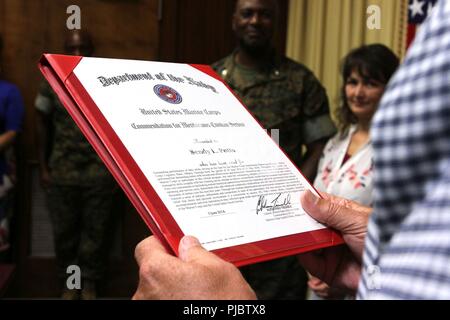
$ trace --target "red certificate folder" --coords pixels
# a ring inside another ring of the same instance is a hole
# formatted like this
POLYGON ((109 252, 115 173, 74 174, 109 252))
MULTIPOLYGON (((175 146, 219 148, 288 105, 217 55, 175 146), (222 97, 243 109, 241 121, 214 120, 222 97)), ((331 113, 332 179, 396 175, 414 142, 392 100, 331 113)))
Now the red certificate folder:
MULTIPOLYGON (((39 67, 44 76, 58 96, 60 100, 78 126, 105 164, 154 235, 165 245, 166 249, 177 255, 179 241, 184 235, 180 227, 162 200, 131 155, 129 151, 100 110, 89 93, 73 71, 84 57, 78 56, 70 56, 50 54, 44 54, 40 60, 39 67)), ((212 250, 215 254, 237 266, 241 266, 331 246, 343 243, 342 237, 333 230, 326 228, 318 230, 289 235, 275 238, 212 250)), ((190 65, 195 68, 215 79, 222 81, 209 66, 197 65, 190 65)))

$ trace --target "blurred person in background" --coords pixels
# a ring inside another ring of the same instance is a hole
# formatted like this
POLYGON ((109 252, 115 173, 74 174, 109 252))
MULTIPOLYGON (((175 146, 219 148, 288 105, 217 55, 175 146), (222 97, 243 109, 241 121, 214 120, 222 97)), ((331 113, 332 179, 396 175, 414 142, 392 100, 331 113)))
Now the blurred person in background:
MULTIPOLYGON (((110 236, 113 225, 113 205, 114 195, 117 189, 115 182, 109 172, 79 129, 48 84, 43 83, 35 100, 35 107, 37 111, 37 126, 39 145, 40 176, 42 185, 46 188, 48 205, 53 228, 54 243, 59 275, 63 289, 62 298, 69 300, 80 299, 87 300, 96 299, 98 283, 105 275, 110 247, 110 236), (66 288, 67 268, 70 264, 80 266, 82 279, 81 290, 66 288)), ((65 53, 71 55, 91 56, 95 50, 90 34, 85 31, 75 30, 67 33, 64 45, 65 53)))

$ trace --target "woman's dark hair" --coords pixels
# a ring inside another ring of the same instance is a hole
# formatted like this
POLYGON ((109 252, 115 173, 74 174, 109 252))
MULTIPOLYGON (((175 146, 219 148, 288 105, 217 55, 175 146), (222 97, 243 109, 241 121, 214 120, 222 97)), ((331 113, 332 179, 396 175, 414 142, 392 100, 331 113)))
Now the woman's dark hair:
POLYGON ((345 88, 347 80, 353 71, 355 71, 365 80, 375 80, 384 84, 388 83, 391 77, 398 67, 399 63, 398 57, 387 47, 381 44, 373 44, 369 45, 364 45, 353 50, 344 58, 341 71, 343 83, 341 89, 341 94, 340 105, 336 111, 336 115, 339 122, 339 127, 342 132, 346 130, 350 125, 356 123, 357 119, 351 111, 346 98, 345 88))

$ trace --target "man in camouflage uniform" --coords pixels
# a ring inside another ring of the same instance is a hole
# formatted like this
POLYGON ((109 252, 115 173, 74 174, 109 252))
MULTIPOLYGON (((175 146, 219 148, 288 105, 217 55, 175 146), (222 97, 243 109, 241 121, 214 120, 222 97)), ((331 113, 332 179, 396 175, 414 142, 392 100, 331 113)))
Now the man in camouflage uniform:
MULTIPOLYGON (((312 73, 304 66, 274 52, 271 42, 278 11, 276 0, 238 0, 232 22, 233 29, 238 39, 238 47, 232 54, 213 64, 213 68, 230 86, 265 129, 279 129, 280 146, 310 181, 314 178, 321 153, 327 138, 337 132, 329 114, 328 100, 324 89, 312 73), (302 156, 302 147, 306 147, 306 153, 302 156)), ((303 299, 306 291, 306 275, 294 256, 240 268, 242 272, 260 299, 303 299)))
MULTIPOLYGON (((111 229, 112 209, 113 196, 116 189, 113 179, 104 165, 62 105, 57 97, 47 83, 43 83, 35 100, 38 117, 39 152, 41 180, 47 190, 49 210, 53 226, 56 257, 60 275, 64 280, 68 275, 66 271, 69 265, 77 265, 81 268, 82 284, 81 299, 92 299, 96 297, 95 283, 104 275, 108 255, 109 243, 107 236, 111 229), (49 145, 52 152, 47 152, 49 145)), ((93 46, 89 35, 85 32, 75 31, 68 34, 65 44, 65 50, 67 54, 90 56, 93 51, 93 46)), ((79 291, 64 289, 63 298, 68 299, 78 299, 79 291)))

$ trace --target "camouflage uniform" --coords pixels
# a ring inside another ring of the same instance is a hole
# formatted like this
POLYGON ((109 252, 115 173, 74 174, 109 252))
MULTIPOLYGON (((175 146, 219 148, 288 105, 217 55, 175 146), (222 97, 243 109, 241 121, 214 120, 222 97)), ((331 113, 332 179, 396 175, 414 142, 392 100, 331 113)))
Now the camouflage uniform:
MULTIPOLYGON (((302 146, 318 140, 332 136, 337 131, 329 115, 328 100, 324 89, 312 73, 304 66, 285 57, 274 54, 266 69, 261 71, 252 70, 236 64, 234 53, 211 65, 213 69, 225 80, 264 128, 269 129, 279 129, 281 147, 297 166, 300 166, 302 146)), ((295 257, 289 257, 240 268, 243 274, 260 299, 304 299, 306 290, 306 275, 295 257)))
POLYGON ((83 279, 97 280, 103 275, 106 263, 108 249, 108 241, 107 237, 111 230, 112 208, 114 194, 117 190, 116 184, 106 168, 51 89, 47 84, 42 84, 39 93, 36 98, 35 107, 43 113, 52 117, 53 130, 49 167, 51 175, 51 183, 47 191, 48 199, 48 205, 53 226, 55 248, 58 265, 61 276, 67 276, 66 271, 67 266, 74 264, 79 265, 83 279))

